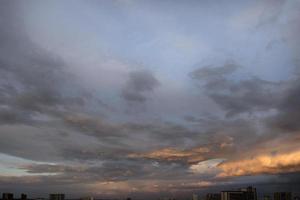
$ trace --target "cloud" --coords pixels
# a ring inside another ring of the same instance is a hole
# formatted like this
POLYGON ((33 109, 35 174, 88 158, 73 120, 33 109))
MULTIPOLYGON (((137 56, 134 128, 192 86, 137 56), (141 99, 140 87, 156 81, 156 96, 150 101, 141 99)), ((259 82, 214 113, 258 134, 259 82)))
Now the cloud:
MULTIPOLYGON (((0 187, 8 190, 21 188, 43 194, 56 191, 115 195, 138 192, 163 194, 197 191, 202 188, 222 186, 231 183, 256 183, 260 176, 270 177, 299 174, 299 123, 299 73, 278 78, 277 66, 291 66, 292 52, 298 54, 298 12, 293 14, 294 22, 287 15, 287 24, 280 34, 273 25, 285 18, 280 16, 292 5, 280 3, 271 8, 271 13, 264 14, 265 4, 254 11, 253 26, 257 28, 255 34, 232 31, 225 18, 218 16, 218 22, 207 24, 201 14, 195 22, 201 26, 190 27, 198 13, 186 12, 188 5, 164 4, 163 17, 169 22, 181 20, 184 30, 194 29, 195 36, 181 31, 169 34, 169 30, 163 34, 147 19, 131 26, 131 20, 135 23, 138 16, 144 16, 144 12, 136 13, 145 10, 142 4, 131 4, 129 10, 109 5, 104 2, 104 13, 81 2, 74 6, 66 3, 34 4, 24 4, 7 1, 1 2, 0 11, 0 152, 29 160, 29 165, 21 159, 18 170, 24 171, 31 177, 0 177, 0 187), (210 46, 213 53, 213 63, 195 68, 193 64, 196 60, 205 60, 207 55, 204 51, 187 57, 170 48, 170 40, 163 41, 169 35, 190 38, 194 46, 199 46, 205 38, 205 46, 210 46), (257 51, 269 41, 261 30, 273 26, 270 30, 275 35, 272 40, 282 38, 280 45, 275 45, 267 52, 257 51), (145 69, 129 70, 134 64, 119 59, 145 63, 145 69), (232 55, 234 59, 218 65, 222 53, 232 55), (116 19, 125 16, 126 25, 119 26, 116 19), (147 106, 147 112, 135 113, 142 106, 147 106), (139 32, 139 30, 150 27, 155 31, 139 32), (275 51, 281 56, 264 57, 275 51), (265 64, 262 60, 272 60, 274 65, 265 64), (61 24, 56 22, 52 16, 59 16, 61 24), (176 15, 169 15, 170 9, 176 11, 176 15), (252 69, 258 76, 248 75, 252 69), (261 77, 271 77, 273 81, 267 81, 261 77), (244 177, 248 175, 255 175, 251 180, 244 177), (176 17, 177 11, 185 14, 176 17), (70 6, 70 11, 60 10, 70 6), (186 78, 187 71, 194 69, 186 78), (70 39, 68 34, 76 32, 70 39), (154 73, 151 66, 157 66, 154 73), (103 19, 109 17, 109 23, 103 19), (194 82, 198 87, 195 91, 194 82), (227 47, 233 45, 233 50, 227 47)), ((235 15, 234 9, 243 10, 238 3, 226 12, 235 15)), ((285 184, 289 183, 297 180, 287 179, 285 184)), ((154 15, 159 17, 160 10, 154 15)), ((198 5, 205 9, 209 7, 198 5)))
POLYGON ((1 125, 0 128, 2 134, 0 134, 0 151, 6 154, 16 156, 22 158, 39 161, 50 161, 57 160, 59 156, 59 149, 54 147, 53 143, 51 141, 56 133, 54 129, 48 128, 35 127, 26 125, 18 125, 14 124, 12 125, 1 125), (48 140, 42 139, 48 136, 48 140))
POLYGON ((296 132, 300 130, 299 119, 300 121, 300 115, 299 113, 300 107, 298 102, 300 101, 300 79, 298 76, 297 78, 287 83, 287 88, 284 92, 284 95, 277 108, 278 110, 278 114, 269 120, 270 126, 271 126, 285 132, 292 132, 296 131, 296 132))
POLYGON ((214 79, 215 81, 220 79, 223 80, 224 80, 224 75, 229 75, 236 71, 236 70, 240 68, 240 66, 235 63, 231 61, 226 62, 223 66, 217 67, 211 65, 200 67, 202 68, 197 69, 190 73, 190 75, 193 79, 197 79, 202 80, 200 79, 207 80, 214 79))
POLYGON ((85 135, 91 136, 96 138, 100 141, 106 143, 106 148, 112 146, 116 149, 122 150, 124 152, 147 150, 158 148, 164 146, 171 146, 175 145, 181 146, 185 146, 192 141, 191 137, 200 137, 198 132, 191 130, 185 126, 176 123, 156 121, 156 122, 117 122, 110 122, 107 120, 96 116, 77 113, 64 116, 64 123, 69 127, 85 135), (142 145, 146 142, 147 140, 147 145, 142 145))
POLYGON ((283 0, 273 0, 271 1, 260 1, 256 2, 251 6, 244 9, 237 15, 235 15, 232 19, 233 24, 235 28, 254 30, 267 27, 278 23, 283 13, 285 5, 289 1, 283 0))
POLYGON ((191 165, 190 168, 191 172, 195 173, 196 174, 214 174, 218 172, 217 165, 224 161, 224 159, 212 159, 208 160, 202 161, 196 164, 191 165))
POLYGON ((299 141, 300 139, 298 134, 290 135, 285 135, 284 134, 273 138, 271 134, 266 138, 262 138, 258 143, 253 145, 253 147, 247 151, 243 151, 231 158, 226 160, 218 165, 217 168, 221 170, 218 174, 218 177, 224 177, 245 176, 254 175, 277 174, 299 172, 300 168, 300 160, 299 141))
POLYGON ((169 148, 159 149, 151 152, 145 153, 137 153, 129 154, 128 157, 131 158, 143 158, 157 160, 163 161, 174 162, 192 163, 196 163, 200 161, 203 161, 207 155, 211 151, 209 147, 199 147, 188 150, 178 150, 174 148, 169 148))
POLYGON ((278 152, 274 155, 270 154, 264 154, 256 155, 252 158, 235 161, 230 161, 221 163, 218 167, 223 171, 217 175, 219 177, 242 176, 262 174, 276 174, 280 173, 299 172, 300 170, 300 150, 296 150, 291 152, 278 152))
POLYGON ((125 157, 117 159, 110 159, 99 161, 99 160, 92 162, 78 163, 74 166, 72 162, 67 165, 67 162, 59 164, 60 163, 54 164, 29 164, 20 166, 19 169, 23 170, 29 175, 33 176, 36 174, 50 174, 53 176, 55 176, 58 182, 63 181, 74 183, 82 182, 91 183, 102 181, 110 181, 115 182, 127 180, 142 180, 146 181, 155 180, 180 180, 188 176, 188 171, 186 171, 184 167, 178 164, 166 164, 162 163, 158 164, 154 164, 152 161, 138 160, 129 159, 125 157))
POLYGON ((25 165, 19 168, 25 170, 26 170, 27 173, 35 174, 38 173, 52 173, 56 174, 68 172, 80 172, 84 170, 85 169, 81 166, 75 166, 77 167, 72 166, 68 166, 53 164, 33 164, 29 165, 25 165))
POLYGON ((252 113, 256 111, 267 111, 271 109, 276 107, 280 99, 281 86, 280 83, 272 82, 263 80, 257 77, 239 80, 229 76, 232 76, 235 71, 242 67, 231 61, 229 61, 222 66, 204 66, 190 73, 191 77, 196 80, 200 82, 200 88, 204 90, 209 97, 220 106, 226 113, 228 117, 243 113, 252 113))
POLYGON ((84 88, 72 73, 67 69, 69 67, 61 57, 41 47, 32 41, 24 28, 24 24, 21 24, 18 16, 11 14, 18 12, 19 7, 13 2, 5 2, 1 10, 1 26, 3 27, 0 32, 0 39, 1 43, 0 52, 0 106, 0 124, 13 124, 17 123, 30 124, 37 124, 36 116, 40 114, 46 116, 59 117, 63 112, 67 112, 71 110, 82 109, 87 102, 92 102, 97 100, 89 90, 84 88))
POLYGON ((124 88, 122 90, 121 97, 127 101, 130 102, 137 102, 141 103, 146 101, 147 99, 147 93, 152 92, 155 88, 159 86, 159 82, 151 72, 147 70, 136 70, 138 71, 134 71, 130 72, 129 77, 124 88))
POLYGON ((103 137, 108 136, 106 137, 113 136, 117 136, 120 130, 118 127, 105 121, 99 117, 95 117, 84 114, 74 114, 72 115, 68 115, 64 117, 64 122, 68 125, 72 127, 77 129, 83 133, 90 134, 99 137, 103 137))

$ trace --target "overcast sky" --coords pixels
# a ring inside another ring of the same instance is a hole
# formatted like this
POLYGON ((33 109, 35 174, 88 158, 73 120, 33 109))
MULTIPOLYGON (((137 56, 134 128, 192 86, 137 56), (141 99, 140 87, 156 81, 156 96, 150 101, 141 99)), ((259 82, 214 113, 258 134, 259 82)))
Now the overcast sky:
POLYGON ((0 184, 1 192, 26 192, 30 197, 45 196, 53 192, 63 192, 69 197, 80 197, 88 194, 100 197, 176 197, 235 188, 246 185, 255 185, 261 194, 277 190, 300 191, 300 0, 236 1, 232 0, 208 1, 137 1, 133 0, 99 1, 16 1, 2 0, 0 4, 0 184))

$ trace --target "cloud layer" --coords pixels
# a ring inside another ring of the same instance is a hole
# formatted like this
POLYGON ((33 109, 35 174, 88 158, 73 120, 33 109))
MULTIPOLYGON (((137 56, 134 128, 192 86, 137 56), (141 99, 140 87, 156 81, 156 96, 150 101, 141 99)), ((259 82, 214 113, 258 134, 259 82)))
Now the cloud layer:
POLYGON ((227 3, 199 2, 160 2, 118 1, 97 3, 93 1, 68 3, 53 1, 33 2, 2 1, 0 8, 0 187, 7 191, 26 192, 31 195, 44 196, 51 192, 64 192, 70 197, 93 195, 101 197, 124 197, 128 195, 136 197, 186 196, 199 191, 214 191, 246 184, 255 184, 265 191, 270 192, 278 187, 287 188, 293 183, 292 191, 299 191, 300 157, 299 153, 300 87, 299 60, 299 2, 274 0, 227 3))

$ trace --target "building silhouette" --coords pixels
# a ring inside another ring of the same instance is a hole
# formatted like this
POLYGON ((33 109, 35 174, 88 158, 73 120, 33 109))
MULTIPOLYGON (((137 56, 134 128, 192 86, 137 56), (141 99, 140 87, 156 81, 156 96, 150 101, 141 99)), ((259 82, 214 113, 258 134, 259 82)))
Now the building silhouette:
POLYGON ((65 199, 65 195, 63 194, 49 194, 49 200, 64 200, 65 199))
POLYGON ((244 192, 245 192, 246 198, 246 200, 257 200, 257 195, 256 188, 249 186, 250 187, 239 189, 244 192))
POLYGON ((219 193, 208 193, 206 196, 206 200, 221 200, 221 194, 219 193))
POLYGON ((241 188, 240 190, 232 191, 222 191, 221 194, 221 200, 257 200, 257 195, 256 188, 250 186, 246 188, 241 188))
POLYGON ((274 200, 292 200, 292 197, 291 192, 275 192, 274 195, 274 200))
POLYGON ((245 192, 241 191, 222 191, 221 194, 221 200, 246 200, 246 197, 245 192))
POLYGON ((27 195, 23 193, 21 195, 21 200, 27 200, 27 195))
POLYGON ((11 193, 3 193, 2 196, 2 200, 13 200, 13 194, 11 193))
POLYGON ((80 200, 93 200, 95 199, 91 196, 87 196, 85 197, 81 197, 80 200))

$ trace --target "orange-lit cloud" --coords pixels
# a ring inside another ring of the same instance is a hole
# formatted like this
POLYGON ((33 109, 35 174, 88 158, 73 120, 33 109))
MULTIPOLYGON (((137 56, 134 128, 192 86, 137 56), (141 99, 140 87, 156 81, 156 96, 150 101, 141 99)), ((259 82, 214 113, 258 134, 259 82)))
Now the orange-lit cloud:
POLYGON ((198 147, 188 150, 180 150, 173 148, 166 148, 153 151, 145 153, 141 153, 139 154, 137 153, 129 154, 128 157, 133 158, 142 158, 159 160, 168 161, 182 161, 190 163, 197 163, 205 159, 205 155, 211 151, 208 147, 198 147))
POLYGON ((233 161, 223 162, 217 166, 223 171, 216 176, 221 177, 241 176, 245 175, 268 174, 284 173, 289 172, 295 172, 300 171, 300 149, 288 152, 278 152, 273 155, 272 153, 262 154, 256 155, 251 158, 233 161))

